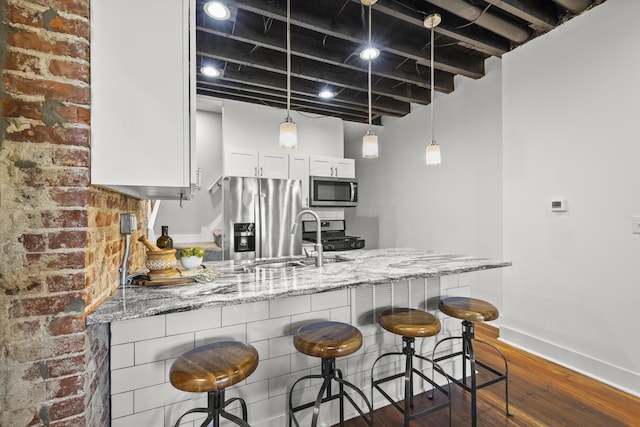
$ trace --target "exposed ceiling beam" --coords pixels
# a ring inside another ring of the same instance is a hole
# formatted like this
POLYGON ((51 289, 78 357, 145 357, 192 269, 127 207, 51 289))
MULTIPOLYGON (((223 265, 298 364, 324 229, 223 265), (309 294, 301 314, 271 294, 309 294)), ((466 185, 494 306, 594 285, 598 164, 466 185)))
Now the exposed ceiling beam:
MULTIPOLYGON (((231 62, 286 75, 286 66, 285 55, 274 55, 273 51, 258 49, 252 51, 251 46, 243 45, 233 40, 199 32, 197 36, 198 55, 231 62)), ((297 57, 292 63, 292 75, 305 79, 344 88, 367 91, 365 74, 351 73, 342 72, 328 64, 297 57)), ((426 88, 404 83, 400 83, 387 79, 380 79, 372 89, 373 93, 390 97, 406 102, 425 103, 429 101, 429 92, 426 88)), ((439 75, 436 79, 436 90, 447 93, 453 91, 453 77, 449 75, 439 75)))
POLYGON ((484 0, 501 9, 530 23, 533 28, 539 31, 546 32, 554 28, 558 22, 557 11, 553 4, 546 2, 541 2, 538 0, 484 0))

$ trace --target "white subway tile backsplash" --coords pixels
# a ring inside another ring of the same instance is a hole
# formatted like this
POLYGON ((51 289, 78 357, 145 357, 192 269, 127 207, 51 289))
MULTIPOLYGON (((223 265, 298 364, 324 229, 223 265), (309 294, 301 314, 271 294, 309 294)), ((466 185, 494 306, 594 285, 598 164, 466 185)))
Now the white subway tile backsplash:
POLYGON ((348 305, 344 307, 341 307, 330 310, 330 320, 332 321, 341 322, 349 324, 351 323, 351 309, 348 305))
POLYGON ((220 327, 221 325, 221 310, 220 306, 215 308, 190 311, 186 312, 174 313, 166 315, 166 335, 172 335, 195 331, 220 327))
POLYGON ((165 336, 165 315, 160 315, 143 318, 114 322, 111 323, 111 345, 120 344, 165 336))
MULTIPOLYGON (((362 387, 368 397, 371 365, 382 352, 401 351, 402 338, 382 330, 376 321, 380 310, 374 309, 394 301, 424 309, 426 299, 438 298, 440 292, 467 297, 470 289, 458 280, 458 274, 435 280, 421 280, 293 297, 282 299, 157 316, 112 324, 111 362, 112 402, 112 426, 121 427, 159 426, 172 427, 178 417, 191 408, 206 406, 206 393, 186 393, 174 388, 168 380, 170 367, 177 357, 195 346, 223 340, 249 341, 256 349, 260 358, 257 370, 245 380, 227 389, 227 398, 238 396, 247 400, 250 424, 255 427, 280 427, 287 424, 287 395, 293 383, 304 375, 320 373, 321 359, 300 353, 294 347, 292 334, 298 327, 311 322, 331 320, 357 325, 363 335, 363 346, 356 353, 337 359, 337 364, 347 379, 362 387)), ((314 400, 322 379, 302 380, 296 400, 301 394, 314 400)), ((443 325, 443 331, 437 338, 460 333, 460 321, 438 313, 443 325)), ((322 406, 320 425, 329 425, 336 416, 334 403, 322 406)), ((436 338, 416 341, 416 350, 429 356, 436 338)), ((183 426, 196 427, 205 419, 201 413, 185 417, 183 426)), ((398 361, 384 363, 375 370, 388 373, 404 364, 399 356, 398 361)), ((229 411, 237 414, 239 406, 235 403, 229 411)), ((225 419, 220 427, 232 427, 225 419)), ((300 419, 309 419, 308 414, 303 414, 300 419)))
POLYGON ((290 333, 291 321, 290 315, 283 317, 247 323, 247 338, 248 342, 252 342, 286 335, 290 333))
POLYGON ((301 327, 307 324, 319 321, 326 321, 331 320, 331 314, 330 310, 324 310, 320 311, 315 311, 291 316, 291 333, 293 334, 301 327))
POLYGON ((263 380, 261 381, 239 385, 235 385, 226 390, 226 398, 241 397, 249 405, 253 403, 268 399, 268 380, 263 380))
POLYGON ((441 276, 440 279, 441 290, 447 289, 454 288, 459 286, 459 281, 460 275, 458 274, 452 274, 454 275, 449 275, 441 276))
POLYGON ((456 288, 446 289, 448 290, 444 291, 446 296, 450 297, 454 296, 459 297, 470 297, 470 287, 468 286, 460 286, 456 288))
POLYGON ((134 391, 134 410, 136 413, 146 411, 154 408, 158 408, 180 401, 190 399, 190 394, 177 389, 168 382, 149 387, 140 388, 134 391))
POLYGON ((287 408, 285 400, 280 396, 264 400, 248 405, 248 416, 249 424, 253 427, 282 427, 288 425, 288 417, 286 416, 287 408))
POLYGON ((126 367, 134 366, 134 343, 126 343, 128 344, 115 345, 111 347, 110 358, 111 369, 118 369, 126 367))
POLYGON ((269 359, 272 356, 270 352, 270 345, 269 340, 264 340, 260 341, 255 341, 250 343, 256 350, 258 352, 258 356, 260 361, 269 359))
POLYGON ((250 322, 269 318, 269 301, 261 301, 259 302, 249 303, 222 307, 222 326, 234 325, 234 324, 250 322))
POLYGON ((236 325, 211 329, 195 332, 195 345, 198 346, 218 341, 247 341, 247 326, 243 323, 236 325))
MULTIPOLYGON (((285 396, 289 391, 295 382, 299 379, 306 375, 309 375, 310 371, 307 369, 302 371, 298 371, 275 377, 272 376, 268 381, 269 383, 269 397, 272 397, 280 395, 285 396)), ((301 381, 299 384, 300 387, 309 387, 309 382, 301 381)))
POLYGON ((302 296, 297 296, 273 300, 270 301, 270 318, 275 318, 309 312, 311 305, 311 295, 300 295, 302 296))
POLYGON ((291 372, 298 371, 305 369, 314 368, 320 365, 321 359, 315 357, 309 356, 299 352, 291 354, 291 372))
POLYGON ((111 427, 130 427, 153 426, 164 426, 164 408, 158 408, 152 410, 123 417, 122 418, 112 419, 111 423, 111 427))
POLYGON ((135 364, 138 365, 151 362, 165 360, 165 359, 177 357, 186 352, 194 348, 194 332, 189 333, 141 341, 135 343, 135 364))
POLYGON ((111 396, 111 408, 112 406, 111 414, 112 418, 119 418, 124 416, 133 414, 133 391, 128 391, 128 392, 116 394, 111 396))
POLYGON ((291 372, 291 368, 290 355, 288 355, 268 359, 261 361, 252 375, 246 379, 248 384, 254 382, 268 379, 273 376, 279 376, 291 372))
POLYGON ((314 294, 311 295, 311 310, 314 311, 325 310, 348 305, 349 303, 348 290, 337 290, 339 291, 326 292, 314 294))
POLYGON ((269 352, 268 351, 269 357, 277 357, 285 355, 288 355, 297 351, 293 344, 293 335, 285 335, 285 336, 273 338, 268 340, 269 352))
POLYGON ((133 390, 140 388, 163 383, 165 379, 164 369, 165 363, 162 361, 122 369, 112 370, 111 375, 111 393, 115 394, 133 390))

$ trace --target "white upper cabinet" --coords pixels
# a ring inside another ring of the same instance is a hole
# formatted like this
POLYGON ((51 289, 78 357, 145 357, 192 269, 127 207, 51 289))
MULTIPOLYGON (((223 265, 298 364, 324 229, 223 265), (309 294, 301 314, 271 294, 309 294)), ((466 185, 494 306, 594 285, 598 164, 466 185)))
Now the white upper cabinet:
POLYGON ((355 178, 355 159, 338 158, 332 157, 310 155, 309 168, 310 175, 316 176, 340 177, 345 178, 355 178))
POLYGON ((302 154, 289 154, 289 179, 301 180, 302 193, 301 191, 302 201, 302 207, 309 207, 309 156, 302 154))
POLYGON ((92 184, 103 186, 140 198, 159 199, 188 198, 196 181, 194 124, 195 118, 195 45, 194 0, 165 0, 159 8, 157 0, 91 0, 91 143, 92 155, 91 176, 92 184), (140 20, 140 16, 149 16, 150 10, 153 18, 140 20))
POLYGON ((259 177, 264 178, 270 178, 287 179, 289 176, 289 163, 288 154, 281 152, 269 152, 259 151, 259 177))
POLYGON ((288 155, 283 152, 274 151, 272 152, 266 152, 239 147, 231 147, 227 146, 224 150, 224 174, 227 176, 235 176, 288 179, 289 171, 288 155))

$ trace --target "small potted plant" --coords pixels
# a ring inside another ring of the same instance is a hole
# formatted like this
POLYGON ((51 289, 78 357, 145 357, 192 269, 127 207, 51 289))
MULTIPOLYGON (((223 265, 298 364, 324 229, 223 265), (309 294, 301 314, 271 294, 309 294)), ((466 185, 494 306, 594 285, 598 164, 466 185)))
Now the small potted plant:
POLYGON ((200 266, 202 262, 205 252, 204 248, 196 247, 191 247, 180 250, 180 260, 183 267, 187 270, 191 270, 196 268, 200 266))

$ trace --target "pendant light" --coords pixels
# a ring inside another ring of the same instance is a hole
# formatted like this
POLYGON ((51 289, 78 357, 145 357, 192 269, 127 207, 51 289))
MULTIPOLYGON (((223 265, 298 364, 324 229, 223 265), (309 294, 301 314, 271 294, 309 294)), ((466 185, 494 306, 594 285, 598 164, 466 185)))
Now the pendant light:
MULTIPOLYGON (((368 112, 369 126, 367 132, 363 138, 362 151, 362 158, 378 158, 378 138, 372 128, 372 100, 371 77, 371 63, 375 56, 367 55, 368 67, 368 112)), ((369 12, 368 21, 368 45, 367 49, 372 49, 371 36, 371 26, 372 28, 371 19, 372 16, 371 11, 371 6, 378 0, 361 0, 361 3, 366 6, 368 5, 369 12)))
POLYGON ((440 147, 435 140, 435 129, 434 112, 435 108, 434 91, 434 28, 439 25, 441 21, 441 16, 438 14, 431 14, 424 19, 424 26, 431 29, 430 42, 430 83, 431 87, 430 91, 431 105, 431 142, 426 148, 426 158, 425 156, 426 165, 437 165, 441 163, 440 147))
POLYGON ((290 0, 287 0, 287 26, 286 30, 287 36, 287 115, 286 120, 280 123, 279 147, 283 149, 297 149, 297 126, 292 120, 290 116, 291 90, 291 47, 290 24, 291 15, 290 6, 290 0))

